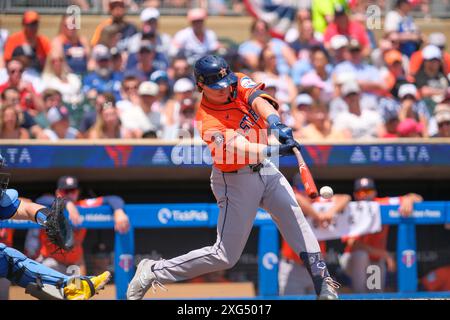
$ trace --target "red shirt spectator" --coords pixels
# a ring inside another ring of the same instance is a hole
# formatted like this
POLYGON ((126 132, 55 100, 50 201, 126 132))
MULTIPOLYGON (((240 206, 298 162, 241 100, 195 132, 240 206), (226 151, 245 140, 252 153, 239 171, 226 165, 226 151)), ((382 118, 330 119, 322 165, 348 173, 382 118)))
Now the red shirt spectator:
POLYGON ((41 98, 34 88, 32 84, 23 80, 22 76, 24 69, 24 67, 21 61, 13 59, 8 61, 7 66, 8 80, 4 83, 0 85, 0 94, 4 91, 9 88, 13 88, 17 89, 20 95, 20 105, 23 111, 31 111, 33 116, 37 114, 37 111, 41 111, 43 108, 43 103, 41 98))
POLYGON ((12 57, 13 51, 17 47, 27 44, 33 49, 33 56, 31 66, 40 72, 44 69, 47 56, 51 49, 50 42, 48 38, 42 35, 38 35, 39 21, 39 14, 34 11, 26 11, 23 16, 22 24, 23 26, 23 30, 13 34, 6 40, 4 51, 4 57, 5 61, 9 61, 12 57))

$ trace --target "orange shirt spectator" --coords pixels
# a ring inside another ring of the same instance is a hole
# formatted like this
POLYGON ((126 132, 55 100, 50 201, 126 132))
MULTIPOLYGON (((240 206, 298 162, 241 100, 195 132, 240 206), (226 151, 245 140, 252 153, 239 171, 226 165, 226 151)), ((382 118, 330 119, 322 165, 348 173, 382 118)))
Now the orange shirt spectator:
POLYGON ((0 243, 2 243, 9 247, 12 247, 13 243, 13 241, 14 229, 0 228, 0 243))
POLYGON ((13 51, 17 47, 27 44, 33 49, 33 54, 31 66, 40 72, 44 69, 47 56, 51 49, 50 42, 48 38, 42 35, 38 35, 39 21, 39 14, 34 11, 26 11, 23 16, 22 22, 23 30, 13 34, 6 40, 4 51, 4 57, 5 61, 9 61, 12 57, 13 51))

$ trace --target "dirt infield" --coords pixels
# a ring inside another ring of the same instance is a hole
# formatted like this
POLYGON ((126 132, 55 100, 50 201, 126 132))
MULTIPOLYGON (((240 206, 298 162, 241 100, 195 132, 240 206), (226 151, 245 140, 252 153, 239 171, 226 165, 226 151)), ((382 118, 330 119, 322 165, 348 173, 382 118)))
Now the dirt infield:
MULTIPOLYGON (((194 284, 172 284, 166 285, 168 291, 166 292, 158 289, 157 293, 155 295, 150 289, 144 298, 149 299, 164 299, 203 298, 250 297, 255 297, 255 289, 253 283, 249 282, 245 282, 241 283, 216 283, 194 284)), ((116 300, 116 290, 114 285, 106 285, 108 286, 92 299, 97 300, 116 300)), ((26 294, 24 289, 20 287, 14 286, 10 290, 10 300, 34 300, 36 299, 26 294)))

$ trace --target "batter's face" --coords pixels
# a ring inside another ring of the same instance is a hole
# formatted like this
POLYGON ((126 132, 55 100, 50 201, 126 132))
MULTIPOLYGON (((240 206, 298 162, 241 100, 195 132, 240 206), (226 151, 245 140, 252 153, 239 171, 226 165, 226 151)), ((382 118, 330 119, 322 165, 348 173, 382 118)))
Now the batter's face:
POLYGON ((231 86, 225 87, 227 88, 216 89, 212 89, 204 85, 199 83, 199 85, 202 89, 203 91, 203 95, 207 101, 208 100, 211 103, 219 105, 228 103, 230 98, 231 92, 231 86))

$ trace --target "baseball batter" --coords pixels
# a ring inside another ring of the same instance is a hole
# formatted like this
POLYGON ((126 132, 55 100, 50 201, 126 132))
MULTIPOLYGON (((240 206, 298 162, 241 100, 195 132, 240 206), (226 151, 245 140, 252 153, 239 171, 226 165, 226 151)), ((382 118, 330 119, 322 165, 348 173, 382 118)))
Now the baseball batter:
POLYGON ((276 100, 263 91, 265 84, 253 82, 247 75, 232 72, 225 60, 217 56, 208 55, 201 58, 195 63, 194 69, 197 88, 202 94, 201 104, 197 113, 197 126, 202 138, 209 146, 214 162, 211 177, 211 186, 220 210, 217 226, 217 239, 214 245, 195 250, 172 259, 155 261, 147 259, 141 261, 127 291, 127 299, 142 299, 151 286, 154 290, 163 284, 192 278, 204 274, 233 267, 238 261, 250 234, 258 207, 262 207, 269 212, 283 236, 302 259, 313 281, 316 293, 319 299, 338 299, 336 289, 338 285, 330 276, 321 254, 319 245, 296 200, 293 190, 286 179, 269 159, 271 157, 293 155, 293 148, 300 148, 299 144, 293 139, 292 130, 281 123, 277 110, 278 106, 276 100), (280 144, 268 146, 268 130, 278 138, 280 144))

